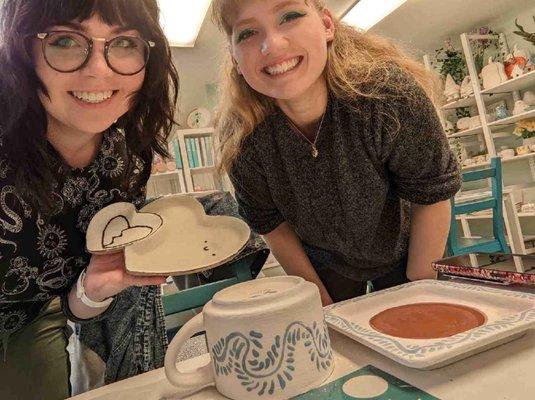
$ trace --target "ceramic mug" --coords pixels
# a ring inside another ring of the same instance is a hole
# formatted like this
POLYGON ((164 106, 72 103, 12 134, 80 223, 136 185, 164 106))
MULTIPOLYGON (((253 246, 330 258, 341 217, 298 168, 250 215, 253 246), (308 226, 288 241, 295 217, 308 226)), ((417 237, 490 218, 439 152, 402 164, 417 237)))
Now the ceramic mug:
POLYGON ((330 375, 334 366, 328 330, 325 321, 319 291, 316 285, 296 276, 282 276, 254 280, 231 286, 219 292, 204 306, 203 311, 183 326, 170 344, 165 357, 165 370, 168 380, 179 389, 178 396, 186 396, 214 383, 219 392, 230 399, 240 400, 267 399, 274 400, 291 398, 321 385, 330 375), (211 358, 210 363, 192 372, 179 372, 176 367, 176 359, 185 342, 195 334, 206 330, 207 343, 211 358))
POLYGON ((516 150, 518 155, 522 155, 527 154, 531 152, 530 148, 531 147, 527 145, 523 145, 516 148, 516 150))

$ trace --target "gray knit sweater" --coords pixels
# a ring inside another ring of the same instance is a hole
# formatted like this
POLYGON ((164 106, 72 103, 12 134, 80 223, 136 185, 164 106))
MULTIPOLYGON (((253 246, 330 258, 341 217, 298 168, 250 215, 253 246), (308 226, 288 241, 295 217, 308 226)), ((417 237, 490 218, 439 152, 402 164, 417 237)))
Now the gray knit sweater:
POLYGON ((410 203, 431 204, 450 198, 458 191, 461 181, 457 162, 450 150, 435 110, 425 93, 407 74, 398 73, 399 90, 383 89, 383 99, 357 98, 351 103, 330 96, 326 113, 316 144, 319 151, 317 159, 312 157, 310 144, 291 129, 285 116, 280 110, 266 119, 245 141, 230 176, 235 188, 241 215, 255 231, 261 234, 269 233, 284 221, 288 222, 299 236, 315 269, 329 268, 353 280, 367 280, 379 277, 392 270, 406 259, 408 250, 410 219, 410 203))

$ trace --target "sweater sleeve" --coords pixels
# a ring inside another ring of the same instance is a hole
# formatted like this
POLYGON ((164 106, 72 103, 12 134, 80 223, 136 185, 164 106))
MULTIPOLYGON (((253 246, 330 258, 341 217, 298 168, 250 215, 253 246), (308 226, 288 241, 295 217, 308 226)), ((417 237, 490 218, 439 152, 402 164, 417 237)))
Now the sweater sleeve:
POLYGON ((274 202, 271 195, 267 179, 258 158, 254 154, 254 150, 251 136, 245 142, 237 159, 229 175, 235 190, 235 196, 238 203, 239 212, 242 217, 255 232, 262 235, 271 232, 282 223, 284 219, 274 202))
POLYGON ((407 74, 400 73, 398 92, 391 93, 381 101, 380 107, 384 118, 379 134, 382 138, 376 142, 382 144, 379 150, 383 162, 389 174, 389 180, 394 189, 400 197, 413 203, 426 205, 449 199, 460 189, 461 181, 460 172, 457 160, 449 147, 448 141, 444 133, 434 106, 422 88, 407 74))

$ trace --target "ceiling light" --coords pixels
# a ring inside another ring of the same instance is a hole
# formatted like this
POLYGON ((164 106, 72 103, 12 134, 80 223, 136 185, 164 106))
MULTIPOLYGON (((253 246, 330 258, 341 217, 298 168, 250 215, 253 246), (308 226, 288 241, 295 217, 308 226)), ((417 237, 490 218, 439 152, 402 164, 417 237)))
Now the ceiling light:
POLYGON ((403 4, 407 0, 360 0, 357 4, 352 7, 348 13, 346 13, 342 20, 352 26, 354 26, 363 30, 367 30, 376 24, 403 4))
POLYGON ((160 18, 160 22, 169 41, 171 46, 182 47, 193 47, 194 45, 211 2, 211 0, 158 0, 161 13, 160 18))

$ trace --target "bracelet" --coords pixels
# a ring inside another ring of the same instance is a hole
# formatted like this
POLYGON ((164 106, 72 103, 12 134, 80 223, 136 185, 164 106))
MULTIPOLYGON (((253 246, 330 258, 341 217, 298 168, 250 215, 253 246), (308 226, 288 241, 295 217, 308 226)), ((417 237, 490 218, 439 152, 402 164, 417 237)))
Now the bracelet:
POLYGON ((76 297, 81 300, 82 303, 91 308, 103 308, 108 306, 114 301, 114 297, 107 298, 103 301, 99 302, 94 301, 87 297, 85 292, 84 283, 86 272, 85 268, 80 275, 77 282, 76 287, 76 297))

